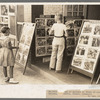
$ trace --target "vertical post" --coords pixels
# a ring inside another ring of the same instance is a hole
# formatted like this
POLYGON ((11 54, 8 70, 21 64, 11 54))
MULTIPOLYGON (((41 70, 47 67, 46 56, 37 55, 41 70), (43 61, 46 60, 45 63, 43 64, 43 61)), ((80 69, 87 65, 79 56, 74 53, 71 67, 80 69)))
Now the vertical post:
POLYGON ((26 69, 27 65, 26 63, 23 74, 24 76, 26 69))
POLYGON ((93 83, 94 75, 93 75, 91 79, 91 85, 93 83))
POLYGON ((97 85, 100 79, 100 73, 96 82, 97 85))

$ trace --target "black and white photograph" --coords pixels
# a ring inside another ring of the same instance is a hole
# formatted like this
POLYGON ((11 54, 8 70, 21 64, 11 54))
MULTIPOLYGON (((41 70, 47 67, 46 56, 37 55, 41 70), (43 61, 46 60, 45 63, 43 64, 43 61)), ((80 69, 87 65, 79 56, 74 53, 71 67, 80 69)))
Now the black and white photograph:
POLYGON ((86 56, 85 55, 86 48, 81 46, 78 46, 76 49, 76 55, 82 56, 86 56))
POLYGON ((93 66, 94 68, 94 63, 96 62, 87 60, 84 62, 84 68, 85 70, 90 72, 93 73, 93 68, 94 70, 93 66))
POLYGON ((41 56, 42 54, 42 56, 46 54, 46 48, 44 47, 38 47, 36 51, 36 55, 41 56))
POLYGON ((27 37, 23 34, 20 40, 20 43, 24 44, 27 37))
POLYGON ((66 29, 73 29, 74 27, 74 20, 72 19, 73 20, 68 20, 65 16, 64 18, 66 27, 68 28, 66 29))
POLYGON ((52 45, 53 37, 48 37, 47 40, 47 45, 52 45))
POLYGON ((75 46, 71 46, 66 48, 67 50, 66 51, 67 55, 73 55, 75 50, 75 46))
POLYGON ((27 36, 28 35, 32 37, 34 35, 34 31, 32 30, 35 30, 35 25, 37 24, 33 23, 28 23, 26 22, 27 25, 26 30, 28 30, 24 33, 27 33, 25 35, 27 36), (30 24, 30 25, 29 26, 29 24, 30 24), (33 27, 30 27, 31 26, 33 27))
POLYGON ((24 44, 20 43, 19 46, 18 52, 23 53, 24 44))
POLYGON ((96 25, 94 31, 94 35, 100 35, 100 25, 96 25))
POLYGON ((47 22, 46 23, 48 27, 50 27, 55 23, 55 19, 53 18, 54 19, 50 18, 52 19, 47 19, 47 22))
POLYGON ((16 56, 16 60, 19 62, 20 62, 22 53, 18 52, 16 56))
POLYGON ((67 43, 68 47, 70 45, 75 45, 75 38, 69 38, 67 39, 67 43))
POLYGON ((92 25, 89 23, 85 22, 84 24, 83 33, 91 33, 92 31, 92 25))
POLYGON ((85 45, 87 45, 89 41, 89 36, 84 35, 83 37, 83 35, 81 36, 80 37, 79 43, 85 45))
POLYGON ((51 55, 52 51, 52 46, 48 46, 47 49, 47 54, 50 55, 51 55))
MULTIPOLYGON (((46 35, 49 36, 49 32, 51 28, 52 27, 46 27, 46 35)), ((50 36, 54 36, 53 32, 50 36)))
POLYGON ((73 59, 72 65, 77 66, 75 67, 80 67, 81 69, 82 62, 82 58, 76 57, 74 58, 73 59))
POLYGON ((93 48, 90 48, 88 49, 87 58, 94 59, 96 59, 98 55, 99 50, 98 52, 98 50, 93 48))
POLYGON ((75 35, 74 34, 74 30, 72 29, 68 29, 67 32, 69 37, 73 36, 72 37, 75 35))
POLYGON ((8 21, 8 17, 2 17, 1 20, 1 22, 7 25, 8 21))
POLYGON ((9 13, 15 13, 15 5, 9 5, 9 13))
POLYGON ((46 34, 45 33, 45 29, 37 29, 37 34, 35 34, 39 37, 45 36, 46 34))
POLYGON ((94 3, 88 2, 90 3, 68 2, 54 2, 56 3, 50 2, 33 2, 27 1, 29 2, 19 2, 21 3, 16 2, 10 3, 12 2, 6 2, 0 3, 0 67, 0 98, 59 98, 84 98, 100 98, 100 63, 99 59, 100 49, 100 3, 94 3), (96 95, 96 90, 98 90, 98 95, 96 95), (9 37, 12 36, 12 39, 9 37))
POLYGON ((37 28, 44 28, 46 24, 46 20, 43 18, 36 18, 35 21, 37 28))
POLYGON ((24 48, 23 54, 27 56, 29 50, 29 46, 25 45, 24 48))
POLYGON ((8 15, 8 5, 1 5, 1 15, 8 15))
POLYGON ((74 30, 74 34, 75 36, 79 36, 80 33, 79 32, 80 28, 75 28, 74 30))
POLYGON ((30 36, 26 36, 25 45, 26 45, 30 46, 32 39, 31 34, 30 36))
POLYGON ((92 40, 92 47, 100 47, 100 37, 96 37, 95 39, 95 36, 92 40))
POLYGON ((76 44, 76 46, 78 42, 78 38, 75 38, 76 44))
POLYGON ((25 65, 27 60, 27 56, 26 55, 22 55, 20 60, 20 64, 21 62, 24 66, 25 65))
POLYGON ((38 46, 42 46, 46 45, 46 39, 44 38, 37 38, 37 44, 38 46))
POLYGON ((74 27, 81 27, 82 21, 82 19, 78 19, 74 21, 74 27))

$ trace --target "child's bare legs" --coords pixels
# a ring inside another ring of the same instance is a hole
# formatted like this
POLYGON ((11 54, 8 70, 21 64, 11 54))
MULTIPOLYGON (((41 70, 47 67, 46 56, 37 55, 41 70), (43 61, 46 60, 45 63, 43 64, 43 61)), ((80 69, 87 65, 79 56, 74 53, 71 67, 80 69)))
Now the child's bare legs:
POLYGON ((13 78, 13 67, 15 66, 10 66, 9 72, 10 78, 13 78))
POLYGON ((7 73, 7 67, 5 66, 3 67, 3 71, 5 78, 5 82, 9 81, 9 79, 7 73))
MULTIPOLYGON (((10 66, 9 72, 10 78, 13 78, 13 66, 10 66)), ((7 73, 7 67, 4 66, 3 68, 4 76, 7 77, 8 76, 7 73)))
POLYGON ((13 70, 14 66, 10 66, 9 72, 10 78, 9 83, 15 84, 20 83, 18 81, 14 81, 13 76, 13 70))
POLYGON ((7 77, 7 67, 4 66, 3 68, 4 76, 7 77))

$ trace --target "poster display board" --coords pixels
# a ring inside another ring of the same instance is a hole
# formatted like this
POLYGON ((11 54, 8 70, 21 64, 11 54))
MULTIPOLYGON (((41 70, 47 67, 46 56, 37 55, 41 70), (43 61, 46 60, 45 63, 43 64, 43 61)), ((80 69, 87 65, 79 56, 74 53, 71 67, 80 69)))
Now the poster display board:
POLYGON ((71 66, 70 68, 81 73, 86 75, 92 78, 91 81, 92 83, 94 75, 96 70, 96 66, 99 58, 100 46, 100 21, 92 20, 83 20, 83 23, 81 32, 78 42, 74 55, 72 61, 71 66))
POLYGON ((22 31, 21 36, 19 43, 19 48, 16 55, 16 59, 15 59, 17 63, 18 63, 25 67, 27 63, 29 53, 31 44, 33 38, 35 27, 35 23, 23 23, 23 27, 21 33, 22 31))
POLYGON ((68 36, 66 39, 66 44, 67 56, 73 55, 74 53, 75 48, 77 44, 78 39, 80 34, 80 32, 79 32, 81 27, 82 21, 82 19, 69 19, 71 20, 67 20, 66 19, 65 24, 67 28, 67 32, 68 36))
POLYGON ((53 37, 55 36, 49 36, 49 31, 51 27, 53 24, 54 22, 55 24, 55 19, 53 18, 36 18, 35 20, 36 24, 36 28, 35 35, 36 39, 35 37, 35 46, 36 52, 35 53, 36 57, 45 56, 51 55, 52 49, 52 45, 53 37))

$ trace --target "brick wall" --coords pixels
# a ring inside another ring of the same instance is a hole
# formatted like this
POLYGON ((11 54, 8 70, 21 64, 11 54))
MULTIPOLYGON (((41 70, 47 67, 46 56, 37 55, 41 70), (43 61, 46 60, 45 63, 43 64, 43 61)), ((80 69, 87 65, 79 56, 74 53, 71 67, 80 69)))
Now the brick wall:
MULTIPOLYGON (((43 10, 43 14, 46 15, 55 15, 57 13, 61 13, 62 15, 63 11, 63 6, 61 5, 44 5, 43 10)), ((24 22, 32 22, 32 14, 31 16, 32 12, 31 14, 32 10, 31 12, 32 8, 31 10, 31 3, 30 5, 28 4, 29 5, 24 5, 24 22)))
POLYGON ((24 5, 24 22, 32 22, 31 19, 32 21, 31 14, 31 3, 30 5, 28 4, 29 5, 24 5))
POLYGON ((44 15, 56 15, 54 14, 59 13, 63 14, 63 6, 61 5, 44 5, 44 15))

